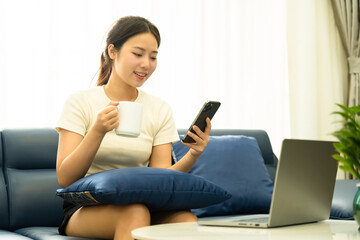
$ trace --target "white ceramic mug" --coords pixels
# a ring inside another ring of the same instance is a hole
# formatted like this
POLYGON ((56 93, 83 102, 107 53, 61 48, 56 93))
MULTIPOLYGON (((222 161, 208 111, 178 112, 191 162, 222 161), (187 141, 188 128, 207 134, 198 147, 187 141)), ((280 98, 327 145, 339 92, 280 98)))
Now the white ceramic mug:
POLYGON ((135 102, 125 101, 121 101, 117 107, 119 114, 119 125, 115 130, 116 134, 118 135, 130 137, 136 137, 140 135, 143 115, 143 104, 135 102))

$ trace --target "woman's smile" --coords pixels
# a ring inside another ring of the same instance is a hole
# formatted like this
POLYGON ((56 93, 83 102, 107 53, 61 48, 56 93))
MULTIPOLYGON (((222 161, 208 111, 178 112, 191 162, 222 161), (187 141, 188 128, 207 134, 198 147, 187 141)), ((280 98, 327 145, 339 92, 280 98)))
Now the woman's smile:
POLYGON ((146 78, 147 74, 147 73, 140 72, 134 71, 136 77, 140 79, 140 80, 144 80, 146 78))

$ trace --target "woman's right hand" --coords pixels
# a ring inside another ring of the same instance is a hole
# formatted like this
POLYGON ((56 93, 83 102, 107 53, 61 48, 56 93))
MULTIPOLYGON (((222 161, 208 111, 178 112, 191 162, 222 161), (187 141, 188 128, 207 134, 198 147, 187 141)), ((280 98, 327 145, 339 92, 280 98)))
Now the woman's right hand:
POLYGON ((116 107, 119 103, 120 102, 111 101, 99 112, 98 112, 96 120, 92 128, 94 130, 100 134, 105 134, 110 131, 117 127, 119 124, 119 119, 117 107, 116 107))

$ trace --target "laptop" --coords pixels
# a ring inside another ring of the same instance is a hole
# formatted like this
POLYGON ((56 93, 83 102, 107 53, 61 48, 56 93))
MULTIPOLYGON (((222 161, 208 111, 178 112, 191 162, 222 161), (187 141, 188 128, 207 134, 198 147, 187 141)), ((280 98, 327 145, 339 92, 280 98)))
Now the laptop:
POLYGON ((336 151, 333 145, 334 142, 326 141, 322 141, 291 139, 284 139, 282 146, 276 174, 270 210, 269 214, 260 214, 210 217, 205 217, 198 220, 199 225, 223 226, 267 228, 315 222, 329 219, 338 165, 337 161, 331 157, 336 151))

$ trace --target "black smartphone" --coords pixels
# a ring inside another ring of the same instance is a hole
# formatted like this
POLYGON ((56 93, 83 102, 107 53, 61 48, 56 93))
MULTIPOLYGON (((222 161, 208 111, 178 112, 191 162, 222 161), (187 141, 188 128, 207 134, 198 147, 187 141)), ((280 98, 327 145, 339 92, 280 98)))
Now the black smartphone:
MULTIPOLYGON (((196 134, 194 130, 193 131, 193 126, 195 125, 201 129, 201 131, 204 131, 206 127, 206 118, 209 117, 210 119, 211 120, 217 111, 221 104, 220 102, 216 101, 209 101, 205 103, 204 104, 193 122, 188 130, 189 131, 196 134)), ((188 133, 186 133, 182 140, 182 141, 186 143, 190 143, 195 142, 191 137, 186 134, 188 133)))

